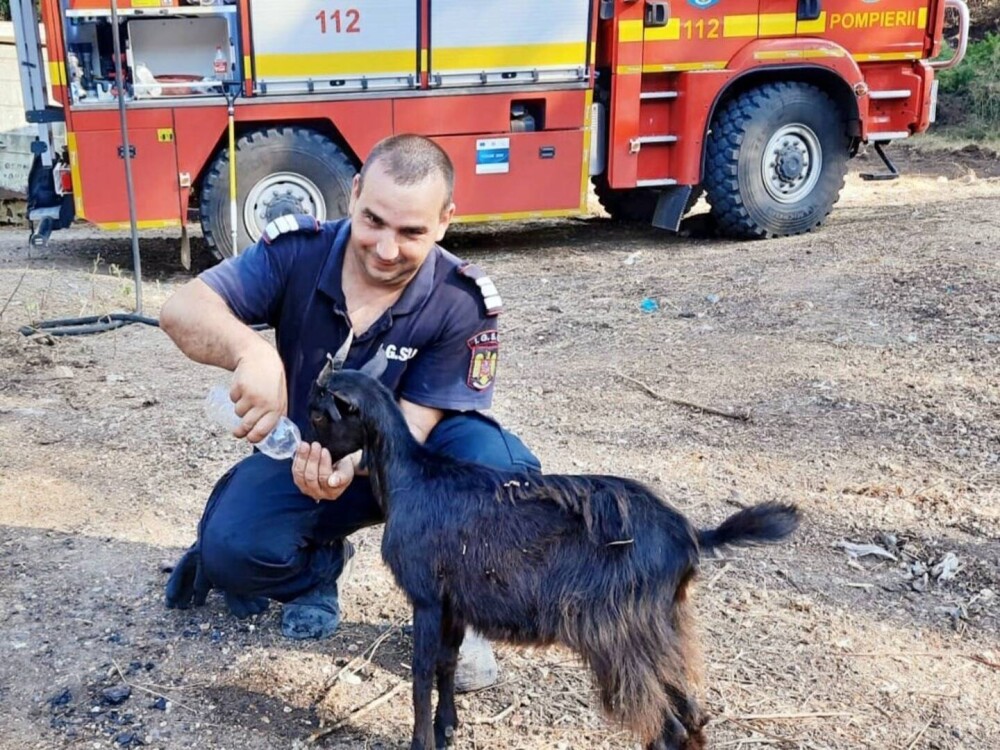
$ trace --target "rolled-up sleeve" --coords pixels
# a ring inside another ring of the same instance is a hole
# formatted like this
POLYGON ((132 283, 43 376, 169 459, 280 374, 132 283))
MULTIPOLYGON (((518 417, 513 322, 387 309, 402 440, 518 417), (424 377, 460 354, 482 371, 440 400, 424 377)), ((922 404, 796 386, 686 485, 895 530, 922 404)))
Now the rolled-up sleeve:
POLYGON ((289 270, 294 254, 291 247, 286 246, 294 243, 279 242, 271 245, 259 242, 237 256, 229 259, 201 273, 199 278, 221 296, 236 317, 250 325, 265 323, 276 327, 289 270))

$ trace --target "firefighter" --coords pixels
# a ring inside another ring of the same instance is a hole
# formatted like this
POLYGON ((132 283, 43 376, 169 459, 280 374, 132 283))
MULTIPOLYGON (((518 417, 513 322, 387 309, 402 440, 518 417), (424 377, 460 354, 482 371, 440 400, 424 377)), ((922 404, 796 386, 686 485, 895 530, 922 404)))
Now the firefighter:
MULTIPOLYGON (((283 602, 282 633, 292 639, 330 637, 340 622, 338 579, 353 552, 348 535, 384 520, 356 454, 333 464, 329 452, 311 439, 307 396, 329 353, 355 332, 346 367, 358 367, 383 346, 390 363, 381 381, 396 394, 411 430, 418 439, 446 455, 504 468, 540 470, 539 461, 518 438, 482 413, 491 406, 498 348, 497 321, 501 301, 492 282, 475 266, 465 264, 439 246, 453 215, 453 167, 446 153, 429 139, 403 134, 379 142, 353 182, 348 219, 320 224, 308 216, 282 216, 269 225, 262 240, 235 258, 208 270, 176 292, 163 306, 160 325, 188 358, 232 370, 231 397, 242 422, 234 434, 255 443, 266 437, 285 411, 304 433, 295 458, 279 462, 256 451, 232 467, 213 488, 199 525, 198 539, 179 561, 166 586, 166 606, 180 608, 202 604, 210 588, 220 588, 233 615, 244 617, 264 611, 271 599, 283 602), (276 349, 248 326, 262 322, 275 328, 276 349)), ((489 643, 470 632, 460 655, 456 684, 466 691, 485 686, 496 680, 497 668, 489 643)))

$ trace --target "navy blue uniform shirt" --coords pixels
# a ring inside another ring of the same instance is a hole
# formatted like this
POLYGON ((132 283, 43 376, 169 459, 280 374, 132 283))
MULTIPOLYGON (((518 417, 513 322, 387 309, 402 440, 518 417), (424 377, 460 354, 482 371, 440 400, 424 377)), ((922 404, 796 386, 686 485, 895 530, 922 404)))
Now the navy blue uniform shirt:
MULTIPOLYGON (((381 381, 399 397, 419 405, 457 411, 488 409, 491 403, 498 345, 496 317, 488 315, 483 297, 475 281, 461 274, 462 261, 435 245, 397 301, 367 331, 355 338, 345 366, 357 369, 383 346, 390 362, 381 381)), ((264 239, 237 256, 203 272, 199 277, 222 297, 237 318, 248 324, 265 323, 275 328, 277 348, 285 367, 290 416, 309 440, 308 400, 310 388, 326 361, 326 354, 335 352, 346 339, 350 326, 340 277, 351 223, 345 219, 275 236, 269 245, 264 239)))

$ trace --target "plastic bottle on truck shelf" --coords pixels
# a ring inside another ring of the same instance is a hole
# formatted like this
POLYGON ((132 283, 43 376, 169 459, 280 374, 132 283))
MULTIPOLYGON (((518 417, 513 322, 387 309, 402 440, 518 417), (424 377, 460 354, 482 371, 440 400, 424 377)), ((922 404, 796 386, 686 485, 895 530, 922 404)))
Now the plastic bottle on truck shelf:
MULTIPOLYGON (((299 428, 287 416, 282 416, 272 431, 262 440, 254 445, 258 450, 273 459, 287 459, 293 456, 301 440, 299 428)), ((222 383, 211 387, 205 402, 205 414, 214 422, 230 431, 239 426, 242 420, 235 412, 235 405, 230 399, 228 387, 222 383)))
POLYGON ((228 72, 228 61, 223 51, 221 46, 217 46, 215 57, 213 63, 213 68, 214 76, 218 79, 224 78, 228 72))

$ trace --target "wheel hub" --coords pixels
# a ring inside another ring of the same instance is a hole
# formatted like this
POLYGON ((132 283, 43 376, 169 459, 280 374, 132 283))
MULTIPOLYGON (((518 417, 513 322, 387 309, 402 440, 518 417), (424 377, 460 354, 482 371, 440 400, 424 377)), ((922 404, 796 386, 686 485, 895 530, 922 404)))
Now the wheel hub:
POLYGON ((289 190, 283 195, 275 195, 269 200, 265 200, 264 205, 264 215, 265 225, 278 218, 283 215, 309 213, 302 198, 296 196, 289 190))
POLYGON ((784 182, 793 182, 801 177, 806 165, 806 159, 792 146, 782 148, 777 160, 776 169, 779 176, 784 182))
POLYGON ((780 203, 794 203, 805 197, 815 188, 820 176, 822 165, 822 152, 819 140, 810 127, 796 122, 785 126, 775 132, 768 142, 762 154, 761 171, 764 186, 771 198, 780 203))
POLYGON ((292 172, 281 172, 270 174, 256 183, 248 193, 244 206, 244 223, 252 241, 259 240, 265 227, 276 218, 288 214, 308 214, 323 222, 327 217, 327 208, 322 193, 316 184, 303 175, 292 172))

